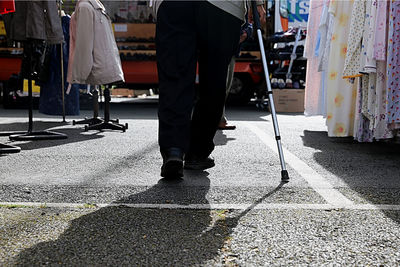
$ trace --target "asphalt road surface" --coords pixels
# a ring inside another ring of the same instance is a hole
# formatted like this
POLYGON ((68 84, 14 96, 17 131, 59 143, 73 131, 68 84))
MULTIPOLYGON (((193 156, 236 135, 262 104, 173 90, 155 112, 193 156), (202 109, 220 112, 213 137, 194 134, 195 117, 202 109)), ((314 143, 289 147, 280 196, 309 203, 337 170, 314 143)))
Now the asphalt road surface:
MULTIPOLYGON (((94 131, 84 132, 83 127, 60 123, 61 118, 41 115, 35 112, 34 130, 48 129, 68 134, 68 140, 10 142, 7 137, 0 137, 0 142, 17 145, 23 149, 21 153, 0 156, 0 266, 36 266, 40 265, 91 266, 330 266, 400 266, 400 144, 394 141, 365 144, 356 143, 350 138, 328 138, 324 120, 320 117, 307 117, 297 114, 279 114, 278 117, 290 183, 281 184, 281 168, 270 114, 251 106, 228 109, 228 121, 238 127, 233 131, 219 131, 215 137, 216 148, 213 153, 216 163, 214 168, 202 172, 185 171, 183 180, 167 181, 160 178, 161 159, 157 142, 157 112, 155 103, 112 104, 112 117, 119 117, 121 122, 130 124, 126 133, 112 131, 98 132, 94 131)), ((0 131, 27 130, 27 111, 0 109, 0 131)), ((91 116, 91 112, 83 112, 82 116, 91 116)), ((81 118, 67 117, 68 121, 81 118)))

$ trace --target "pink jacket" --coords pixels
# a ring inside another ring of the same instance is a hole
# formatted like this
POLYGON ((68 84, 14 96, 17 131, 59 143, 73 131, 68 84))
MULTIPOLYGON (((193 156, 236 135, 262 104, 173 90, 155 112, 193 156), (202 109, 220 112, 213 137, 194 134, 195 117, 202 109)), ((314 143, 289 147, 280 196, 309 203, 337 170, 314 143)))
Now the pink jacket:
POLYGON ((124 81, 124 77, 123 73, 118 49, 116 44, 111 22, 110 18, 106 13, 105 8, 99 0, 79 0, 76 6, 75 11, 71 18, 70 29, 70 57, 67 80, 71 84, 80 84, 101 85, 124 81))

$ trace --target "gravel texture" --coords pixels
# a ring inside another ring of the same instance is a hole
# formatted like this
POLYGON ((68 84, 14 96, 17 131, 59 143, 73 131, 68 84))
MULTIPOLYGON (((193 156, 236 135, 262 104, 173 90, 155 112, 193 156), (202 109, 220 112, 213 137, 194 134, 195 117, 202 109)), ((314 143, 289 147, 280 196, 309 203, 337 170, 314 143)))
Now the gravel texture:
POLYGON ((0 242, 2 249, 0 253, 0 264, 5 265, 32 266, 50 265, 75 266, 109 266, 113 265, 152 266, 283 266, 293 265, 300 266, 319 266, 323 265, 360 266, 372 265, 396 266, 400 264, 400 231, 399 226, 400 212, 392 212, 388 215, 378 211, 317 211, 303 210, 287 211, 265 210, 250 211, 208 210, 175 210, 137 209, 121 207, 107 207, 99 209, 29 209, 23 208, 1 209, 0 242))
MULTIPOLYGON (((280 166, 278 156, 240 122, 247 121, 274 137, 271 117, 265 112, 249 107, 228 109, 229 122, 238 126, 235 131, 219 131, 215 137, 216 148, 213 153, 217 166, 204 172, 185 172, 184 179, 171 182, 160 179, 161 159, 157 142, 157 115, 156 104, 112 105, 112 116, 130 124, 127 132, 83 132, 82 127, 57 123, 55 118, 35 113, 35 129, 51 129, 69 134, 68 139, 55 141, 14 142, 22 148, 22 153, 0 156, 0 202, 37 202, 45 204, 39 208, 19 207, 8 205, 0 207, 0 266, 128 266, 369 266, 400 266, 400 212, 372 210, 281 210, 214 210, 206 208, 208 204, 252 204, 262 199, 260 203, 319 204, 326 203, 289 164, 290 183, 280 187, 280 166), (115 207, 97 208, 94 203, 173 204, 203 204, 203 210, 177 209, 150 209, 115 207), (80 203, 82 208, 48 208, 45 203, 80 203)), ((318 117, 309 118, 299 115, 278 115, 283 145, 356 204, 400 204, 399 143, 358 144, 347 138, 327 138, 324 120, 318 117)), ((27 129, 26 111, 0 109, 0 131, 27 129)), ((8 137, 0 137, 0 142, 8 143, 8 137)), ((83 112, 82 116, 91 116, 91 112, 83 112)))

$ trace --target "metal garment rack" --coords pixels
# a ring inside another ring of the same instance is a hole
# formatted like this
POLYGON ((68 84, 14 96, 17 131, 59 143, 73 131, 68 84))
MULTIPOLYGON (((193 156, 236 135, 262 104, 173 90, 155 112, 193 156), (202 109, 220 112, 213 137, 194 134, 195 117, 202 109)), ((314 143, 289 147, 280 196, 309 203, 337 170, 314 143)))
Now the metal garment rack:
POLYGON ((128 125, 126 122, 123 126, 123 124, 119 124, 119 120, 111 120, 110 117, 110 109, 111 95, 109 87, 109 85, 106 85, 104 91, 104 120, 103 120, 99 123, 85 126, 85 131, 92 130, 99 130, 99 131, 108 129, 109 130, 120 130, 124 132, 128 129, 128 125))
MULTIPOLYGON (((62 102, 62 113, 63 121, 61 122, 65 123, 66 121, 65 101, 65 86, 64 73, 64 50, 63 43, 60 44, 60 49, 61 75, 61 84, 62 102)), ((62 25, 62 4, 63 4, 62 0, 59 0, 59 14, 61 23, 62 25)))
POLYGON ((8 145, 0 143, 0 155, 3 154, 19 153, 21 150, 21 148, 16 146, 8 145))
MULTIPOLYGON (((73 120, 72 123, 73 125, 82 124, 93 125, 98 124, 104 122, 102 121, 105 121, 98 117, 99 115, 99 89, 97 85, 96 85, 94 89, 92 94, 93 104, 93 117, 91 118, 86 118, 86 117, 82 120, 77 121, 73 120)), ((119 120, 116 120, 117 123, 119 123, 119 120)))
POLYGON ((47 140, 66 139, 67 135, 61 133, 50 131, 33 131, 33 102, 32 83, 33 79, 32 60, 32 43, 28 42, 25 42, 24 47, 24 56, 28 57, 29 72, 28 73, 28 90, 29 112, 29 120, 28 131, 22 134, 13 134, 9 136, 10 140, 15 141, 26 141, 43 140, 47 140))
POLYGON ((67 135, 61 133, 50 131, 33 131, 33 93, 32 84, 33 80, 32 59, 32 43, 28 42, 24 42, 24 56, 28 58, 28 64, 29 68, 28 73, 28 103, 29 101, 28 114, 29 122, 27 131, 2 132, 1 131, 0 136, 9 136, 9 139, 13 141, 22 141, 45 140, 66 139, 67 135))

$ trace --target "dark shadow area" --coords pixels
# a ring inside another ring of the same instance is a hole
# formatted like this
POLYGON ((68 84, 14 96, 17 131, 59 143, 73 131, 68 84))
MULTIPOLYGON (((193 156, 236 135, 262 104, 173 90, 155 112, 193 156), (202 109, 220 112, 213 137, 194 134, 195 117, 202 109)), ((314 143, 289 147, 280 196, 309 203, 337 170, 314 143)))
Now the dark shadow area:
MULTIPOLYGON (((28 122, 21 122, 5 123, 1 123, 1 119, 0 122, 0 136, 2 132, 15 131, 27 131, 28 129, 28 122)), ((60 122, 42 121, 38 121, 33 123, 33 130, 35 131, 39 131, 46 130, 50 128, 58 127, 63 126, 68 124, 60 122)))
POLYGON ((218 130, 215 135, 214 140, 215 146, 220 146, 227 145, 228 142, 236 140, 236 138, 228 138, 226 134, 223 131, 219 130, 218 130))
POLYGON ((196 204, 203 204, 202 209, 157 209, 135 208, 123 206, 111 206, 100 209, 71 221, 67 230, 54 241, 40 243, 22 252, 14 259, 12 263, 22 266, 55 265, 76 266, 191 266, 209 263, 216 259, 217 264, 221 261, 218 257, 240 219, 247 214, 259 203, 280 190, 282 184, 261 198, 247 209, 236 216, 218 216, 212 211, 206 198, 210 183, 207 172, 200 172, 194 178, 191 176, 184 179, 201 179, 204 186, 196 187, 196 196, 183 193, 189 187, 181 186, 183 180, 172 182, 160 180, 158 184, 143 192, 119 200, 113 204, 124 203, 128 204, 153 203, 178 204, 185 205, 196 200, 196 204))
MULTIPOLYGON (((154 120, 158 119, 157 108, 158 110, 158 101, 142 99, 144 100, 138 100, 131 102, 124 102, 116 103, 111 102, 110 107, 110 115, 112 119, 118 118, 122 120, 130 119, 149 120, 154 120)), ((268 116, 270 115, 269 111, 258 109, 254 103, 248 103, 250 104, 239 106, 228 106, 226 110, 228 121, 265 121, 260 117, 268 116)), ((1 117, 20 118, 24 118, 28 121, 27 111, 23 110, 12 110, 0 108, 0 123, 1 121, 1 117)), ((85 117, 92 117, 93 112, 89 110, 81 110, 81 116, 67 116, 67 121, 78 120, 85 117)), ((56 121, 61 121, 61 116, 51 116, 40 114, 35 110, 34 113, 34 121, 40 120, 42 118, 50 119, 56 121)), ((297 113, 284 113, 284 115, 297 116, 303 116, 303 114, 297 113)), ((99 114, 100 118, 104 116, 104 110, 100 107, 99 114)))
MULTIPOLYGON (((65 134, 69 137, 67 139, 55 140, 41 140, 25 142, 12 142, 8 141, 7 143, 13 145, 15 144, 23 150, 31 150, 52 147, 60 146, 73 143, 82 142, 95 139, 103 138, 104 136, 98 132, 94 131, 84 134, 83 129, 77 128, 63 128, 52 130, 52 128, 58 127, 67 125, 63 123, 49 122, 39 121, 35 122, 33 127, 34 131, 50 130, 61 133, 65 134)), ((19 131, 26 131, 28 128, 28 123, 10 123, 8 124, 0 124, 0 132, 19 131)))
MULTIPOLYGON (((347 184, 351 190, 355 191, 361 199, 369 203, 376 204, 383 204, 400 205, 400 173, 399 169, 400 163, 400 144, 389 141, 385 141, 370 143, 360 143, 353 140, 353 138, 332 138, 328 137, 326 132, 310 131, 304 131, 304 136, 302 136, 304 146, 311 147, 321 151, 314 153, 314 160, 329 172, 337 176, 347 184)), ((398 220, 391 212, 384 211, 389 217, 398 220)))

